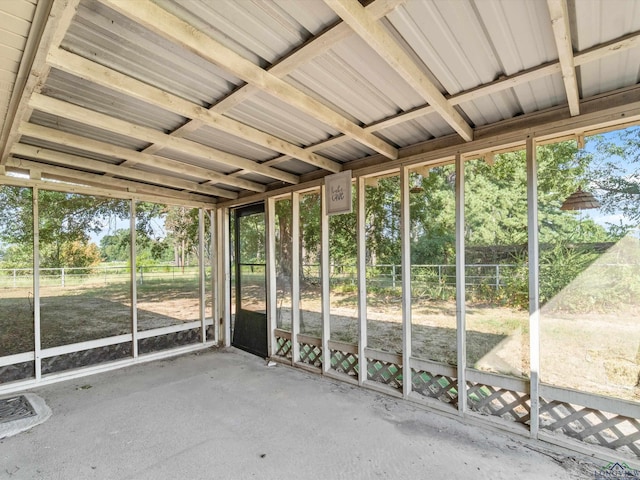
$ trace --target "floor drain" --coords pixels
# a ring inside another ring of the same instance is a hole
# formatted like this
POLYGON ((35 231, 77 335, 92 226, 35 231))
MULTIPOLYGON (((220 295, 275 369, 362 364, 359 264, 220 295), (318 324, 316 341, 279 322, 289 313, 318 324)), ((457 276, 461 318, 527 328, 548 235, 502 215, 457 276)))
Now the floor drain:
POLYGON ((22 395, 15 397, 0 399, 0 423, 5 423, 34 416, 36 415, 34 408, 26 397, 22 395))

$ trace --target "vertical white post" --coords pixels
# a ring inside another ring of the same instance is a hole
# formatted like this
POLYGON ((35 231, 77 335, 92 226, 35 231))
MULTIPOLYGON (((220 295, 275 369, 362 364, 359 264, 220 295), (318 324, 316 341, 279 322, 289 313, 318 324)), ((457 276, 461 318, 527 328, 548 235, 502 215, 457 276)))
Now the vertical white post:
POLYGON ((205 213, 203 208, 199 208, 198 213, 198 241, 199 273, 200 314, 201 326, 201 337, 202 343, 206 343, 206 286, 205 257, 205 213))
POLYGON ((220 270, 219 268, 221 255, 220 250, 218 226, 218 210, 209 210, 209 216, 211 237, 210 241, 211 261, 211 297, 212 305, 211 314, 213 325, 214 341, 217 345, 219 341, 219 321, 220 301, 219 290, 217 287, 220 283, 219 274, 220 270))
POLYGON ((464 237, 465 215, 464 168, 464 163, 461 155, 457 152, 455 160, 456 228, 456 304, 457 326, 457 348, 458 402, 458 410, 461 417, 465 413, 467 406, 466 365, 466 336, 465 283, 465 241, 464 237))
POLYGON ((359 384, 363 385, 368 376, 368 364, 365 351, 367 344, 367 301, 366 278, 366 258, 365 211, 365 177, 358 177, 357 182, 357 256, 358 302, 359 334, 359 384))
POLYGON ((406 399, 410 395, 412 388, 412 374, 410 361, 412 352, 412 325, 411 321, 412 317, 411 306, 411 268, 410 245, 410 207, 409 184, 409 169, 406 167, 401 167, 401 176, 401 256, 402 292, 403 347, 403 394, 406 399))
POLYGON ((291 238, 292 242, 292 263, 291 267, 292 271, 292 285, 291 300, 292 324, 291 328, 292 344, 292 360, 294 364, 300 360, 300 350, 298 340, 298 335, 300 331, 300 233, 300 196, 298 192, 293 192, 291 196, 292 218, 291 228, 292 232, 291 238))
POLYGON ((223 323, 224 333, 223 337, 225 347, 231 346, 231 294, 230 290, 231 286, 230 249, 230 212, 228 208, 218 208, 218 215, 219 240, 221 244, 221 266, 220 271, 222 275, 221 281, 219 286, 222 300, 221 305, 222 309, 221 316, 223 323))
POLYGON ((329 249, 329 218, 326 212, 326 207, 327 200, 324 185, 321 189, 321 271, 322 333, 323 371, 328 372, 331 368, 331 354, 329 346, 330 334, 330 271, 329 264, 330 260, 329 249))
POLYGON ((33 226, 33 289, 34 293, 33 297, 34 323, 34 350, 35 360, 34 365, 36 382, 42 378, 41 357, 41 328, 40 305, 40 262, 39 239, 39 189, 35 186, 32 190, 32 202, 33 214, 32 218, 33 226))
MULTIPOLYGON (((275 338, 275 332, 277 313, 276 273, 275 236, 275 201, 273 197, 269 197, 267 201, 266 215, 265 219, 266 225, 267 266, 267 303, 268 313, 267 317, 268 333, 268 352, 269 356, 274 356, 277 346, 275 338)), ((292 337, 292 346, 295 340, 292 337)))
POLYGON ((63 266, 61 269, 61 286, 64 287, 65 287, 65 269, 63 266))
POLYGON ((137 306, 137 278, 136 267, 137 247, 136 243, 137 239, 136 228, 136 201, 132 199, 130 202, 130 284, 131 306, 131 318, 132 340, 132 353, 134 358, 139 356, 138 347, 138 329, 137 306))
POLYGON ((540 363, 540 322, 539 299, 539 248, 537 194, 537 162, 534 138, 528 136, 526 142, 527 172, 528 224, 529 279, 529 320, 530 342, 530 403, 531 407, 530 418, 530 434, 532 438, 537 438, 539 429, 539 381, 540 363))

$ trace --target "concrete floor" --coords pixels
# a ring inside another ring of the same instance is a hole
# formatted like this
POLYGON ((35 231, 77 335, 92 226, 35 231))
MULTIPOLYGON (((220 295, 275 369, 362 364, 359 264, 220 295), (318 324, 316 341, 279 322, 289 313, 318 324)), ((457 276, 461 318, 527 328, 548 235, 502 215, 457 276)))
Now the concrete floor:
POLYGON ((525 445, 517 439, 467 425, 424 410, 409 403, 285 366, 267 367, 263 360, 234 349, 212 350, 73 380, 32 390, 45 400, 54 413, 46 422, 26 432, 0 441, 0 479, 245 479, 404 478, 427 479, 567 479, 592 478, 596 466, 582 459, 525 445))

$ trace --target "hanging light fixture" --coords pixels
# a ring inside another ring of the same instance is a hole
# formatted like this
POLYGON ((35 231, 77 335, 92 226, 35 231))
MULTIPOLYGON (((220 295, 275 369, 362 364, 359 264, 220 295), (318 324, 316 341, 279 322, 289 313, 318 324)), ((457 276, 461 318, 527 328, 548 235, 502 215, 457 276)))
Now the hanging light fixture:
POLYGON ((584 210, 598 208, 601 206, 600 202, 594 197, 592 193, 583 191, 580 187, 578 190, 569 196, 561 205, 560 209, 569 211, 584 210))

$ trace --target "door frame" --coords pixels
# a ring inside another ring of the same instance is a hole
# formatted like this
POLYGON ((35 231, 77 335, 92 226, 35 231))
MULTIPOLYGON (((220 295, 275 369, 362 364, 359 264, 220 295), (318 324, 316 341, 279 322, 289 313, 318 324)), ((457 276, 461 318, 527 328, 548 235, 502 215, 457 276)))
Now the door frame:
POLYGON ((231 341, 232 346, 264 358, 269 357, 269 338, 268 315, 269 308, 268 287, 268 277, 267 222, 268 222, 265 202, 261 202, 233 209, 234 221, 234 236, 235 240, 234 251, 235 281, 235 318, 231 341), (264 265, 264 272, 265 280, 264 287, 265 309, 264 313, 247 310, 242 308, 242 285, 241 266, 243 265, 240 253, 241 235, 240 218, 263 213, 264 223, 264 265))

